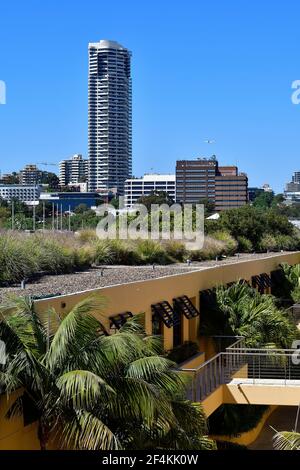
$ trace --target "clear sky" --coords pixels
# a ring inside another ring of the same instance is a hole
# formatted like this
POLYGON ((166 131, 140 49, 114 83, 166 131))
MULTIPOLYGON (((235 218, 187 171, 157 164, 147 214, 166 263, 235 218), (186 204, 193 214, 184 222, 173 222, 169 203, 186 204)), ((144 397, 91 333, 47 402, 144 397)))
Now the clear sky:
POLYGON ((0 105, 0 168, 2 172, 20 169, 25 163, 56 162, 75 153, 87 154, 87 105, 88 43, 104 39, 116 40, 132 51, 133 99, 133 171, 136 176, 152 170, 159 172, 174 172, 175 160, 216 154, 221 164, 238 164, 240 170, 248 173, 250 186, 268 182, 279 192, 295 170, 300 170, 299 151, 300 107, 291 103, 291 83, 300 78, 300 4, 298 0, 184 0, 105 1, 101 0, 16 0, 12 2, 0 2, 0 79, 7 83, 7 105, 0 105), (205 144, 204 139, 215 139, 215 144, 205 144))

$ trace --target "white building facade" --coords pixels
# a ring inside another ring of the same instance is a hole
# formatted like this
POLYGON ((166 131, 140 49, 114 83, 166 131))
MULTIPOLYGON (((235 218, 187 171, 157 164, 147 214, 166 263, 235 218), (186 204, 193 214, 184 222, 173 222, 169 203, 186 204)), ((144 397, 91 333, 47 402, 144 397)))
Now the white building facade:
POLYGON ((124 203, 126 208, 130 208, 137 202, 140 197, 145 196, 149 196, 152 192, 156 193, 163 192, 167 193, 169 197, 173 199, 175 203, 176 191, 175 174, 146 174, 141 178, 130 178, 125 181, 124 192, 124 203))
POLYGON ((59 174, 60 184, 65 186, 69 184, 77 184, 82 183, 87 181, 88 177, 88 160, 83 158, 81 154, 75 154, 72 158, 60 161, 59 166, 59 174))
POLYGON ((89 43, 89 68, 88 91, 88 141, 89 163, 89 191, 105 192, 116 187, 119 194, 123 194, 125 180, 131 176, 132 166, 132 108, 131 85, 131 52, 115 41, 101 40, 99 43, 89 43))
POLYGON ((0 185, 0 198, 9 202, 13 200, 18 200, 30 205, 39 201, 41 190, 41 186, 37 185, 0 185))

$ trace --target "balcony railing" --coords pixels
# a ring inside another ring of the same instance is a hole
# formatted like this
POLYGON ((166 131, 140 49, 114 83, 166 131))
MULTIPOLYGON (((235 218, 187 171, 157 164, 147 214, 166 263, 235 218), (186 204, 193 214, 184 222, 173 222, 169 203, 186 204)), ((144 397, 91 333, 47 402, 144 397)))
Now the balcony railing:
POLYGON ((212 393, 220 386, 228 383, 235 379, 243 380, 247 383, 266 385, 275 384, 287 386, 288 385, 300 385, 300 351, 292 349, 260 349, 240 347, 243 339, 240 339, 226 349, 226 352, 221 352, 198 367, 193 369, 182 368, 181 371, 188 372, 192 375, 192 379, 188 394, 188 398, 197 402, 202 401, 212 393))

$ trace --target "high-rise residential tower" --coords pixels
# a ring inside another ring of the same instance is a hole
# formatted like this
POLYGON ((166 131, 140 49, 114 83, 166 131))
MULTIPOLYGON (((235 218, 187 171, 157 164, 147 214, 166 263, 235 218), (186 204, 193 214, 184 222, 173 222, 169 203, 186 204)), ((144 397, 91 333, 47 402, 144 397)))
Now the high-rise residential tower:
POLYGON ((119 194, 123 194, 125 180, 131 176, 132 164, 132 107, 131 84, 131 52, 116 42, 102 39, 99 43, 89 43, 89 63, 88 132, 89 164, 89 191, 96 191, 105 192, 116 187, 119 194))
POLYGON ((59 174, 60 184, 64 186, 71 184, 77 184, 82 182, 86 182, 88 178, 88 160, 84 159, 81 154, 75 154, 72 158, 60 161, 59 166, 59 174))

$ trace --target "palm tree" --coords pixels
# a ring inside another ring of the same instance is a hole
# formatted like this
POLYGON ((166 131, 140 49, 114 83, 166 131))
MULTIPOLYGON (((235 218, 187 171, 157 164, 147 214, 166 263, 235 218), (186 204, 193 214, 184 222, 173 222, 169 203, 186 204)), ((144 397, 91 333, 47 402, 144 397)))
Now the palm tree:
POLYGON ((25 413, 29 405, 38 423, 38 434, 41 449, 46 449, 51 440, 62 448, 90 449, 152 448, 185 449, 213 449, 215 444, 205 436, 206 430, 205 419, 201 407, 186 400, 186 378, 173 369, 174 364, 161 355, 161 339, 145 336, 140 320, 134 319, 123 326, 115 335, 104 336, 102 323, 91 313, 101 310, 100 302, 90 298, 77 304, 62 320, 54 310, 48 311, 46 316, 36 314, 33 303, 29 298, 14 298, 1 307, 0 339, 6 343, 7 362, 0 371, 0 390, 10 395, 19 388, 24 391, 14 402, 7 414, 8 418, 25 413), (56 331, 51 332, 50 322, 58 323, 56 331))
POLYGON ((273 439, 274 441, 274 448, 277 450, 300 450, 300 433, 294 432, 283 431, 276 433, 276 434, 273 439))
POLYGON ((290 347, 297 334, 297 328, 289 319, 285 312, 277 307, 273 296, 265 294, 262 295, 250 287, 245 283, 236 283, 229 287, 225 287, 221 286, 217 288, 216 293, 217 307, 225 319, 225 324, 227 328, 226 334, 230 334, 244 336, 248 347, 259 347, 263 346, 284 347, 290 347))
POLYGON ((300 264, 299 264, 292 266, 287 263, 282 263, 281 266, 287 283, 290 291, 290 295, 292 299, 295 303, 299 303, 300 301, 300 264))

